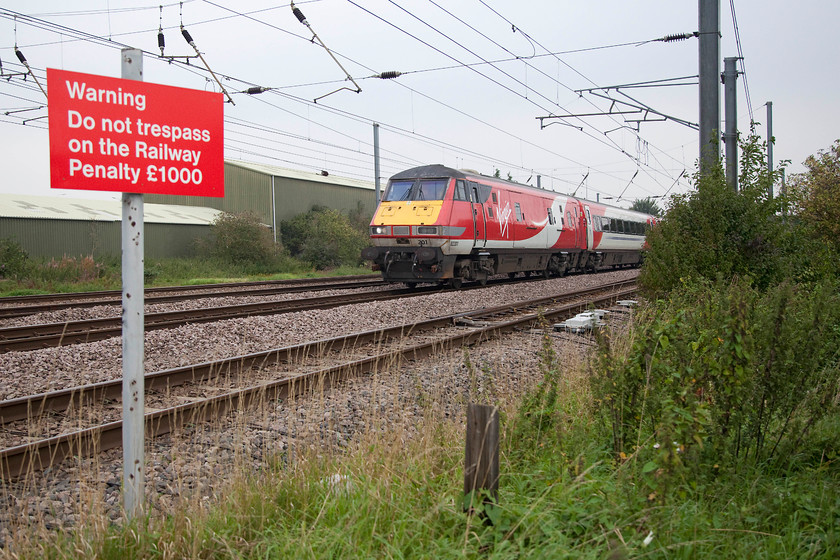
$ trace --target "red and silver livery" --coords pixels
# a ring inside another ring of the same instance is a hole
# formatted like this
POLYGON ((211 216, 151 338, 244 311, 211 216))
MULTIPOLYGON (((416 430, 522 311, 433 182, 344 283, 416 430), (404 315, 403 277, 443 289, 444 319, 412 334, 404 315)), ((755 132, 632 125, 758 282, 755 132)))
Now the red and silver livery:
POLYGON ((371 246, 363 250, 362 257, 373 262, 373 268, 381 271, 386 281, 409 283, 448 282, 457 287, 465 280, 485 283, 488 277, 497 274, 537 273, 548 277, 574 271, 593 271, 609 267, 640 265, 646 230, 656 221, 651 215, 606 205, 441 165, 428 165, 407 170, 392 176, 370 224, 371 246))

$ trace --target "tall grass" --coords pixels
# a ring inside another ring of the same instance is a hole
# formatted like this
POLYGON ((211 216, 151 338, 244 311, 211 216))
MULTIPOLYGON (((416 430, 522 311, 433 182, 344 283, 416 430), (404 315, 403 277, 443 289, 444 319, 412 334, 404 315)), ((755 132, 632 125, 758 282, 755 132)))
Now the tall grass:
MULTIPOLYGON (((609 425, 603 422, 599 388, 589 380, 600 359, 598 352, 586 358, 548 331, 542 337, 523 335, 516 340, 533 358, 505 361, 509 351, 495 342, 438 357, 433 365, 407 366, 392 364, 336 393, 317 385, 306 395, 235 412, 218 427, 189 426, 171 435, 168 444, 150 450, 150 469, 174 469, 172 488, 150 488, 148 516, 126 527, 103 502, 115 496, 98 460, 79 461, 78 486, 68 503, 78 512, 75 528, 63 534, 50 527, 55 516, 32 516, 32 525, 22 524, 0 555, 18 558, 443 558, 833 558, 840 543, 840 472, 837 468, 838 414, 825 415, 814 426, 800 452, 781 470, 750 463, 738 469, 714 467, 682 477, 672 476, 664 499, 660 485, 652 492, 648 479, 669 476, 668 471, 646 471, 646 457, 657 439, 643 432, 638 447, 617 455, 609 425), (501 477, 498 503, 490 524, 464 513, 462 506, 465 407, 468 402, 491 402, 501 406, 501 477), (355 399, 358 405, 350 420, 358 429, 353 435, 344 432, 345 419, 330 415, 334 399, 355 399), (446 370, 461 377, 456 390, 436 386, 432 377, 446 370), (264 428, 261 442, 244 436, 254 426, 264 428)), ((632 357, 635 337, 611 337, 612 358, 632 357)), ((8 488, 6 502, 17 506, 8 488)))

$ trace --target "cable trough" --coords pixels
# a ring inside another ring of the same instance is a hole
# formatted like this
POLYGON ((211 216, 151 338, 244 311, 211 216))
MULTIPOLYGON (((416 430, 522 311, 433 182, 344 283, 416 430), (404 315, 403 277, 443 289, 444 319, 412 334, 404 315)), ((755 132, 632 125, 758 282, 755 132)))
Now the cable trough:
MULTIPOLYGON (((607 306, 636 292, 632 280, 578 292, 561 294, 376 330, 369 331, 147 374, 147 412, 145 418, 147 438, 167 434, 180 426, 213 420, 232 410, 245 409, 255 404, 302 394, 312 390, 332 387, 351 377, 393 369, 405 360, 416 360, 450 349, 485 341, 504 333, 567 317, 591 306, 607 306)), ((11 480, 58 463, 68 456, 90 455, 121 446, 121 379, 59 391, 0 402, 0 446, 0 479, 11 480)))

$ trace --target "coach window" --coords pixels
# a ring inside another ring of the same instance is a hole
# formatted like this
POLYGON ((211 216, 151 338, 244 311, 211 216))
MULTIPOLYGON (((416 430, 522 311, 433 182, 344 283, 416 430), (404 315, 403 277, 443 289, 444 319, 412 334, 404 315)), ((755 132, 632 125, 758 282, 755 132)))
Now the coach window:
POLYGON ((573 228, 573 223, 570 212, 567 212, 566 215, 567 226, 570 228, 573 228))
POLYGON ((601 218, 602 226, 602 231, 606 232, 610 232, 611 230, 611 222, 610 218, 606 217, 601 218))
POLYGON ((459 179, 456 183, 456 188, 454 196, 454 200, 467 201, 469 200, 467 196, 465 181, 459 179))
POLYGON ((492 206, 487 206, 487 209, 488 217, 492 219, 493 217, 493 211, 492 206))
POLYGON ((556 223, 555 222, 551 208, 547 208, 547 213, 548 221, 550 225, 554 225, 556 223))
POLYGON ((594 227, 595 231, 599 231, 598 232, 602 231, 602 228, 601 217, 596 215, 593 217, 594 227))
POLYGON ((496 204, 498 203, 497 199, 497 195, 494 191, 492 194, 492 200, 494 204, 496 204))
POLYGON ((516 220, 521 222, 522 220, 523 222, 523 216, 521 210, 520 204, 517 202, 515 205, 516 220))

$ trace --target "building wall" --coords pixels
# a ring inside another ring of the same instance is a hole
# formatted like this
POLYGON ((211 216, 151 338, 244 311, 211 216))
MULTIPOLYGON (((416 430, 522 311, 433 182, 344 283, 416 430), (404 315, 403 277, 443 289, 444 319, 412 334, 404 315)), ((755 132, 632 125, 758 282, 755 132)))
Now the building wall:
POLYGON ((272 214, 272 175, 233 165, 225 165, 225 194, 224 198, 145 194, 146 202, 153 203, 208 207, 231 213, 252 212, 266 225, 279 228, 281 222, 302 213, 308 212, 314 205, 325 206, 345 213, 356 211, 359 205, 366 216, 372 217, 375 210, 375 191, 364 188, 278 176, 274 176, 274 210, 272 214))
MULTIPOLYGON (((121 222, 16 218, 0 218, 0 238, 13 238, 32 257, 60 258, 64 256, 78 257, 91 255, 95 257, 112 257, 119 258, 121 254, 121 222)), ((154 223, 144 223, 145 238, 144 243, 145 257, 153 259, 195 256, 195 241, 200 238, 208 238, 211 234, 211 227, 204 225, 189 225, 154 223)))
POLYGON ((225 165, 225 196, 221 198, 217 197, 209 197, 148 194, 144 195, 145 202, 172 205, 196 206, 213 208, 230 213, 252 212, 259 216, 264 223, 271 224, 271 195, 270 191, 271 177, 262 173, 236 166, 225 165))

